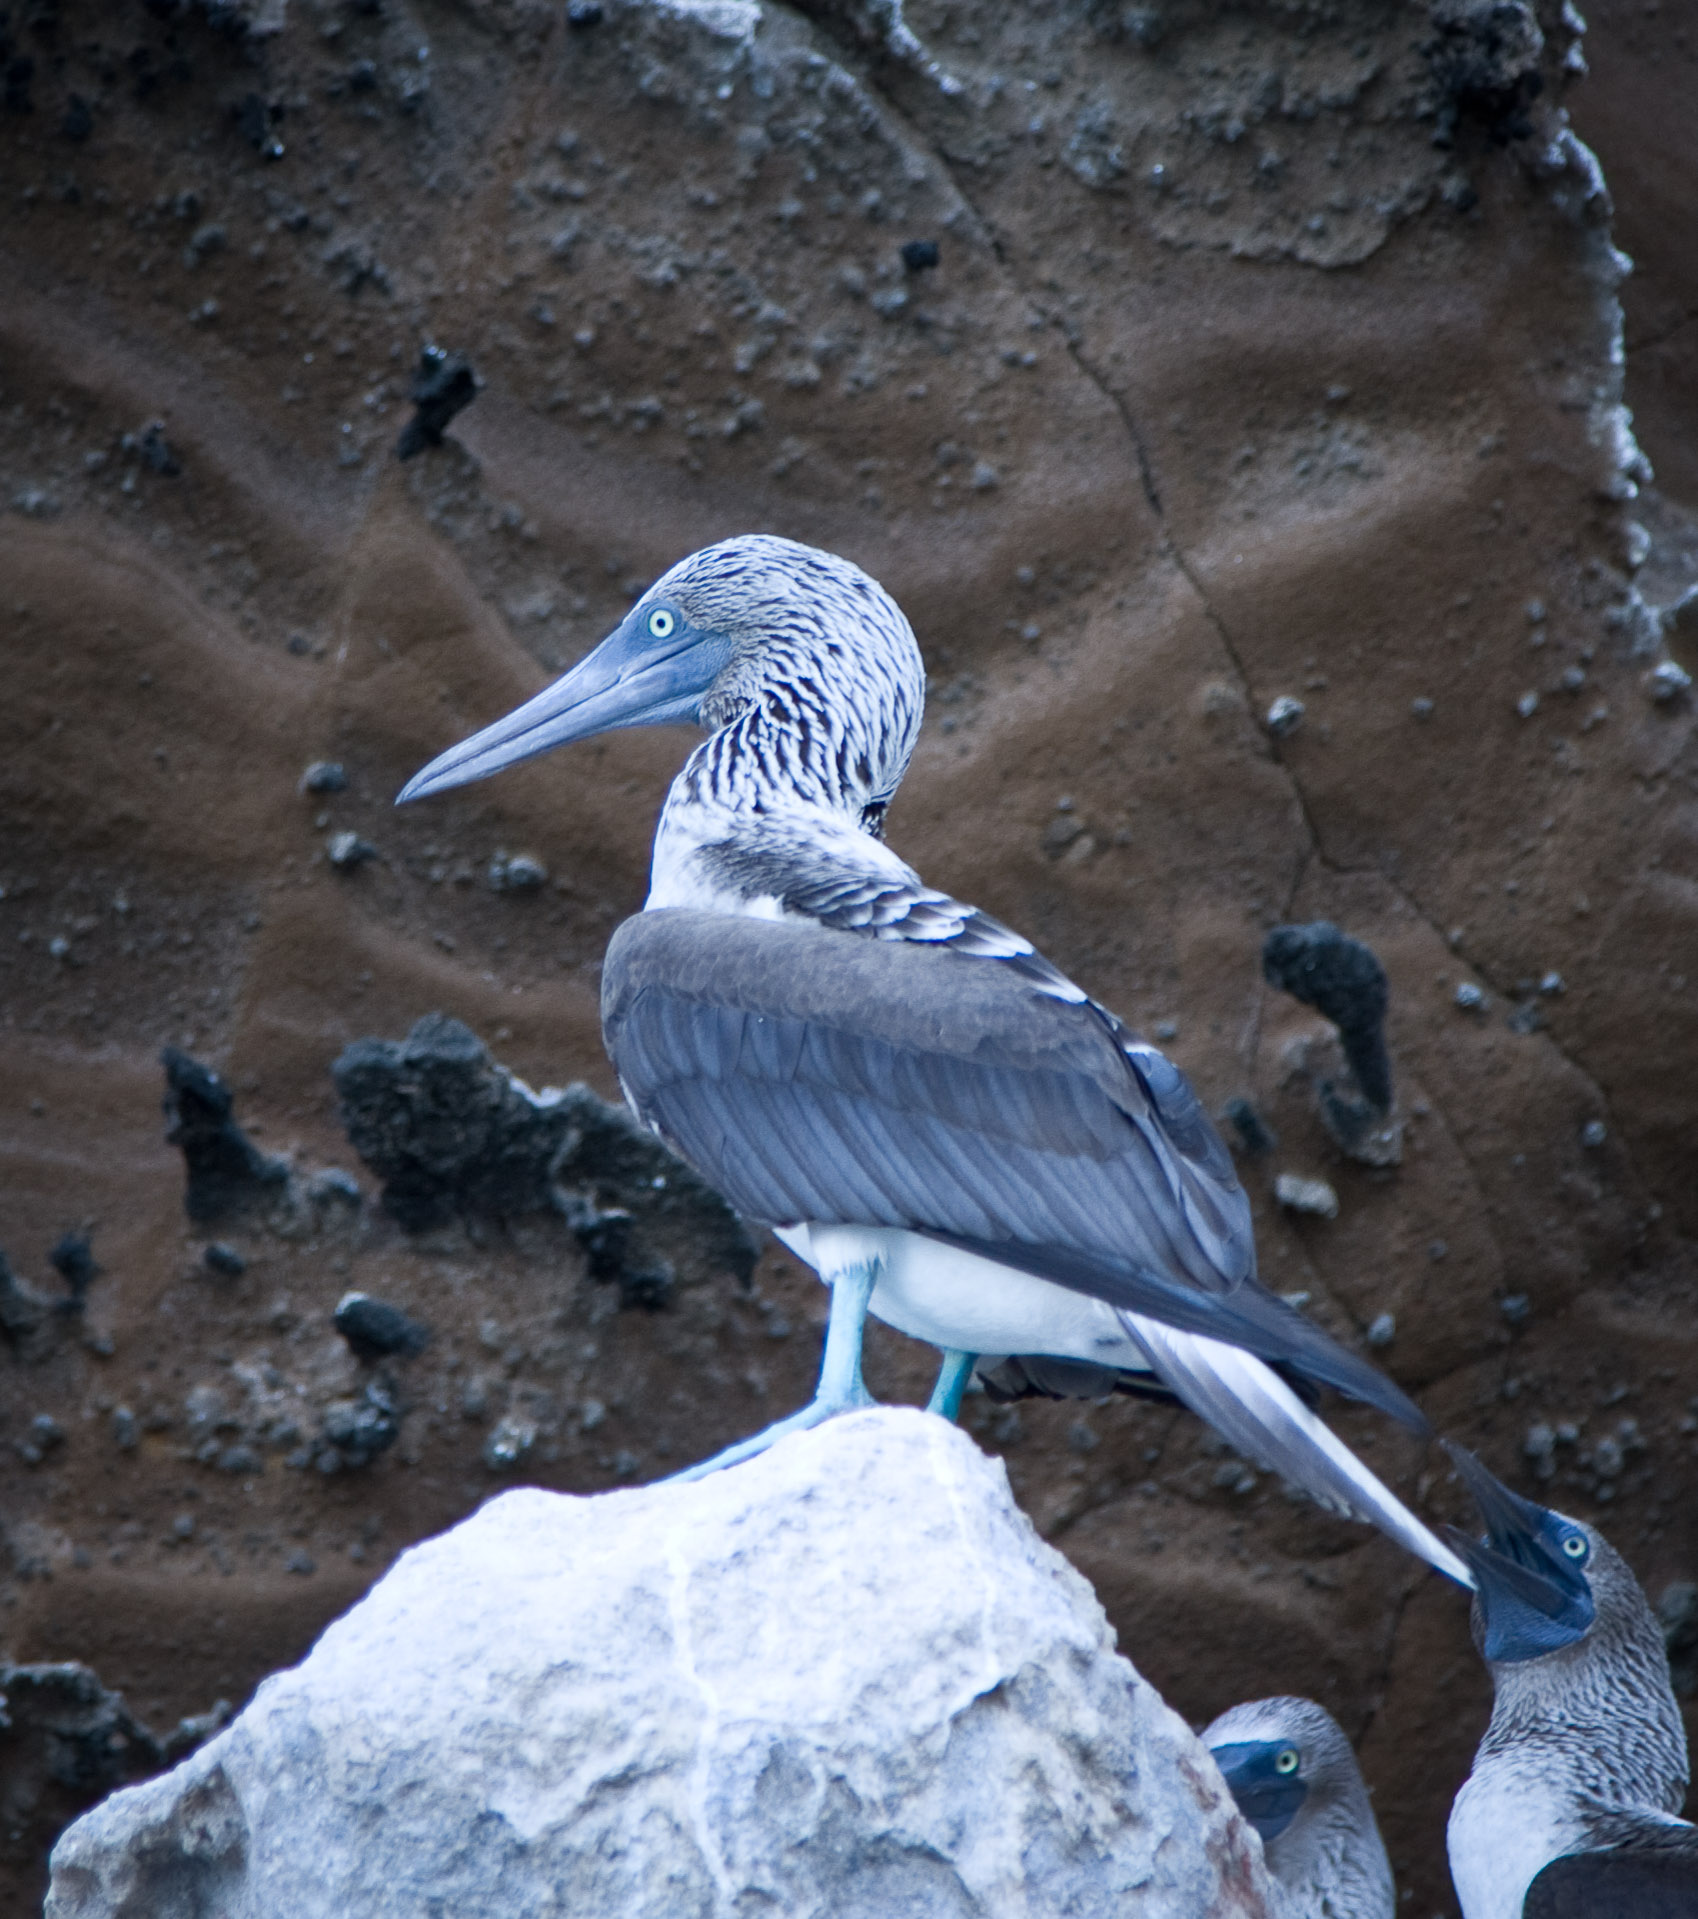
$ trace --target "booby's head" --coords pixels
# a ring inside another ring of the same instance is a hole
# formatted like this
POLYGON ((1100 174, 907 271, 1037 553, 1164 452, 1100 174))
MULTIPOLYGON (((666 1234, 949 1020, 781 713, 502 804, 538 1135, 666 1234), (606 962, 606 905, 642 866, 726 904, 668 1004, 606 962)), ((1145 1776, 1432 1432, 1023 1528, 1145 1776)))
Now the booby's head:
POLYGON ((1465 1448, 1446 1442, 1446 1449, 1474 1497, 1488 1532, 1483 1541, 1448 1527, 1444 1530, 1475 1576, 1476 1590, 1473 1612, 1475 1637, 1488 1663, 1506 1665, 1537 1659, 1583 1640, 1591 1630, 1598 1610, 1593 1580, 1618 1568, 1633 1586, 1632 1576, 1592 1528, 1510 1492, 1465 1448))
POLYGON ((1284 1695, 1238 1705, 1219 1717, 1202 1734, 1243 1816, 1259 1833, 1268 1870, 1285 1895, 1281 1911, 1368 1914, 1392 1913, 1396 1891, 1366 1787, 1347 1737, 1332 1716, 1312 1700, 1284 1695))
POLYGON ((542 693, 434 760, 406 783, 397 803, 477 780, 550 749, 615 729, 684 722, 719 731, 745 725, 766 747, 788 789, 838 810, 880 813, 901 780, 917 737, 923 707, 924 669, 912 629, 894 601, 869 575, 839 556, 774 536, 749 534, 720 542, 679 561, 641 596, 624 619, 593 651, 542 693))
POLYGON ((1287 1696, 1259 1700, 1234 1707, 1214 1721, 1202 1735, 1244 1818, 1270 1847, 1301 1818, 1307 1818, 1350 1791, 1365 1793, 1352 1749, 1333 1717, 1311 1700, 1287 1696))

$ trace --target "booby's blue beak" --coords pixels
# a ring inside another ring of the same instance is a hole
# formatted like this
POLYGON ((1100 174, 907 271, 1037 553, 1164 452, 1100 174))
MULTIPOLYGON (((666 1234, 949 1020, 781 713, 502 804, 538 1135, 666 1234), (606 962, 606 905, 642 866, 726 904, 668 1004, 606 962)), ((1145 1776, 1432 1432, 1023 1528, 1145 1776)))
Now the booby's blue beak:
POLYGON ((1483 1542, 1449 1526, 1442 1529, 1474 1573, 1483 1632, 1482 1651, 1487 1661, 1510 1663, 1538 1657, 1580 1640, 1592 1627, 1596 1608, 1586 1570, 1592 1548, 1583 1527, 1508 1490, 1466 1449, 1446 1441, 1446 1449, 1474 1497, 1489 1535, 1483 1542))
POLYGON ((397 805, 482 778, 559 746, 617 728, 696 721, 701 701, 730 657, 730 641, 692 626, 669 600, 641 600, 619 627, 554 684, 503 718, 438 756, 409 780, 397 797, 397 805))
POLYGON ((1244 1819, 1258 1831, 1265 1845, 1283 1833, 1300 1809, 1309 1789, 1300 1772, 1300 1755, 1290 1741, 1260 1741, 1224 1744, 1210 1749, 1244 1819))

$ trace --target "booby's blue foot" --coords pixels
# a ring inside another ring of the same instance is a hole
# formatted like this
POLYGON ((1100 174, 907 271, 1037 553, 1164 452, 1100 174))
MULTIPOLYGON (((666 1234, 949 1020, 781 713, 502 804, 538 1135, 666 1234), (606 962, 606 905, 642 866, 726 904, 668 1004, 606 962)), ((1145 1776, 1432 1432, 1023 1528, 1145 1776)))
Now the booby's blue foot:
POLYGON ((963 1394, 972 1374, 977 1354, 950 1349, 945 1351, 942 1365, 925 1410, 952 1421, 957 1418, 963 1394))
POLYGON ((696 1480, 760 1454, 791 1433, 807 1430, 837 1415, 875 1404, 861 1380, 861 1353, 865 1316, 881 1267, 876 1261, 848 1268, 831 1277, 832 1297, 823 1362, 815 1397, 806 1407, 760 1432, 671 1477, 674 1482, 696 1480))

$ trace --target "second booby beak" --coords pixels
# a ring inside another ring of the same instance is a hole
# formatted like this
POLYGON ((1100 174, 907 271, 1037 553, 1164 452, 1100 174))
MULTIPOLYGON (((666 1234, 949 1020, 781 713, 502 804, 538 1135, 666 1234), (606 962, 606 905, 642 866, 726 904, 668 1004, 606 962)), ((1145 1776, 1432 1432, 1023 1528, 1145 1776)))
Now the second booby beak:
POLYGON ((695 721, 703 698, 729 659, 729 642, 691 626, 672 603, 646 598, 588 655, 552 685, 499 720, 438 756, 410 779, 397 796, 397 805, 477 780, 554 748, 618 728, 695 721))
POLYGON ((1232 1742, 1210 1749, 1243 1818, 1257 1830, 1265 1845, 1285 1831, 1300 1809, 1309 1789, 1300 1774, 1298 1751, 1289 1741, 1232 1742))
POLYGON ((1591 1556, 1590 1540, 1582 1526, 1508 1490, 1468 1450, 1446 1441, 1446 1449, 1475 1499, 1489 1536, 1483 1542, 1450 1526, 1442 1529, 1475 1575, 1483 1654, 1488 1660, 1507 1663, 1538 1657, 1580 1640, 1591 1628, 1596 1608, 1585 1568, 1591 1556))

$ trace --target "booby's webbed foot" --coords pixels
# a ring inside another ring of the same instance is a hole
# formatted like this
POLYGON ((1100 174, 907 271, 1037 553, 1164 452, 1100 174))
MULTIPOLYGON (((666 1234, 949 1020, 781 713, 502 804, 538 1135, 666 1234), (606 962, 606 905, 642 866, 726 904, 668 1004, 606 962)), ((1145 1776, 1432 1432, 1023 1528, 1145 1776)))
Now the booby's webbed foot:
POLYGON ((879 1261, 844 1268, 831 1279, 832 1298, 823 1360, 815 1398, 797 1413, 671 1477, 675 1481, 692 1481, 759 1455, 791 1433, 808 1430, 837 1415, 875 1404, 861 1379, 861 1351, 866 1312, 881 1269, 879 1261))
POLYGON ((946 1348, 938 1376, 926 1408, 930 1412, 952 1421, 958 1417, 961 1401, 976 1362, 977 1354, 946 1348))

